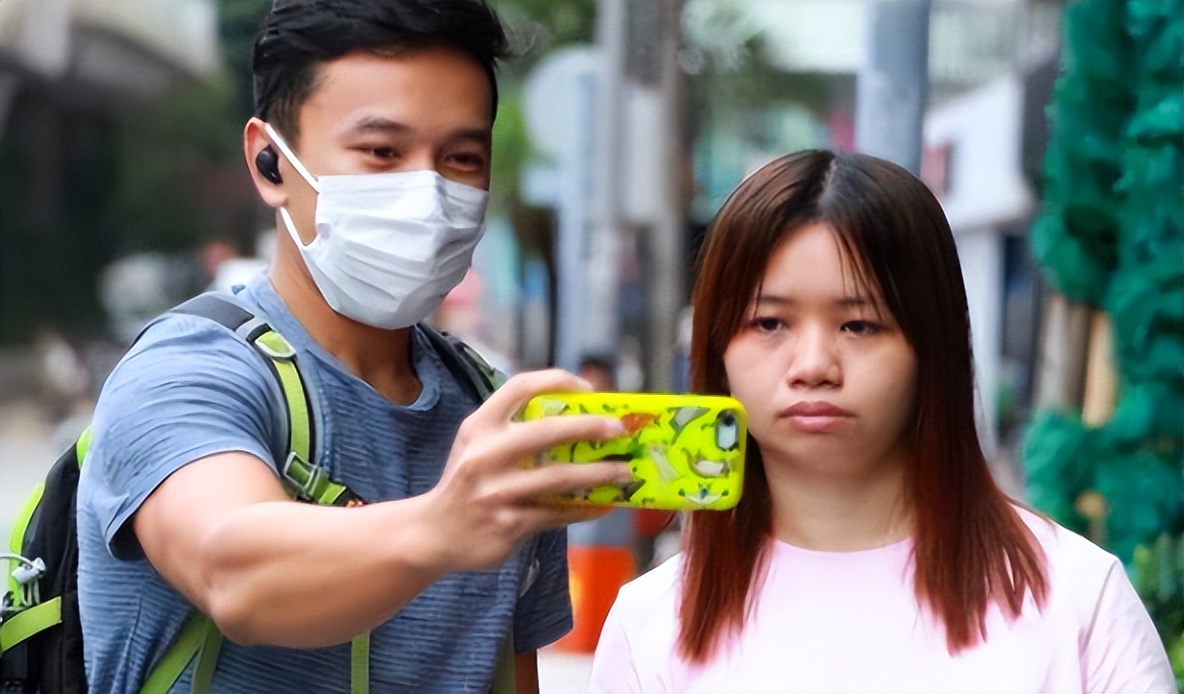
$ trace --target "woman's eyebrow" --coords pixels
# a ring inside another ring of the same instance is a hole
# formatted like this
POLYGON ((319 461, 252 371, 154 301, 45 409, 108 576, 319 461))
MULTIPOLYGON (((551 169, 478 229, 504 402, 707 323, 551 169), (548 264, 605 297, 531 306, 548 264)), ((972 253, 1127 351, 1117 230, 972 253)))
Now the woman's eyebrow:
MULTIPOLYGON (((879 308, 880 302, 870 295, 854 294, 839 297, 832 302, 835 306, 846 308, 859 308, 866 307, 879 308)), ((761 293, 757 295, 754 303, 760 304, 792 306, 798 303, 795 299, 778 295, 761 293)))
POLYGON ((842 307, 861 308, 866 307, 879 308, 879 301, 873 297, 860 294, 840 298, 835 303, 842 307))
POLYGON ((792 305, 796 303, 793 299, 776 295, 765 294, 763 293, 756 296, 754 303, 758 305, 769 304, 780 306, 785 305, 792 305))

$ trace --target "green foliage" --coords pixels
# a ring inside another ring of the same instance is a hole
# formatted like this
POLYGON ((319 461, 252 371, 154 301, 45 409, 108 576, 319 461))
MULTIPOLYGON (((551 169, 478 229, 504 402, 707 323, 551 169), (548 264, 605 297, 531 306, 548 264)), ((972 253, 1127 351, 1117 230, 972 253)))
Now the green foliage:
POLYGON ((596 0, 491 0, 491 5, 497 10, 503 21, 510 39, 514 57, 506 63, 504 75, 516 78, 524 74, 549 51, 563 46, 580 43, 589 43, 595 41, 596 0))
POLYGON ((1051 284, 1070 298, 1102 308, 1112 316, 1120 395, 1112 419, 1100 428, 1089 427, 1076 416, 1041 412, 1026 432, 1023 446, 1033 503, 1070 527, 1087 532, 1126 562, 1181 675, 1184 562, 1179 560, 1184 519, 1184 201, 1181 196, 1184 168, 1184 5, 1180 0, 1130 0, 1107 2, 1076 0, 1066 7, 1064 71, 1058 80, 1049 114, 1054 132, 1045 159, 1045 208, 1030 232, 1033 250, 1051 284), (1105 506, 1089 517, 1080 501, 1089 494, 1100 494, 1105 506))
POLYGON ((1123 29, 1124 2, 1076 2, 1066 7, 1062 74, 1055 86, 1049 117, 1055 130, 1045 158, 1046 200, 1042 216, 1031 232, 1034 253, 1054 287, 1077 301, 1098 305, 1108 285, 1108 277, 1117 263, 1114 252, 1118 210, 1112 199, 1112 190, 1122 174, 1122 153, 1121 132, 1133 108, 1133 98, 1125 78, 1131 73, 1131 40, 1123 29))
POLYGON ((78 119, 70 123, 48 108, 15 109, 6 125, 5 137, 0 138, 0 247, 0 345, 32 341, 41 325, 57 326, 73 338, 102 330, 101 309, 93 288, 101 266, 114 255, 115 227, 106 212, 115 185, 109 173, 117 161, 118 151, 109 123, 100 118, 78 119))
POLYGON ((113 217, 119 220, 119 246, 126 251, 191 252, 202 240, 217 237, 235 239, 247 247, 254 236, 254 199, 242 160, 241 133, 244 122, 252 113, 251 63, 254 37, 271 0, 218 0, 218 21, 221 69, 205 80, 180 86, 123 133, 117 191, 111 206, 113 217), (225 191, 232 187, 241 189, 244 195, 227 200, 225 191))
POLYGON ((491 177, 491 214, 507 214, 518 201, 519 173, 526 163, 531 151, 531 146, 522 109, 520 91, 516 87, 500 92, 498 114, 493 129, 493 157, 491 177))
POLYGON ((1156 626, 1167 648, 1173 671, 1177 679, 1177 687, 1184 691, 1184 586, 1180 582, 1181 573, 1184 568, 1184 535, 1171 536, 1165 533, 1160 535, 1154 544, 1142 545, 1135 550, 1132 568, 1132 579, 1137 590, 1153 615, 1157 615, 1156 626))
POLYGON ((251 72, 254 40, 263 16, 271 4, 271 0, 218 0, 218 22, 222 56, 227 72, 231 77, 235 94, 232 112, 236 125, 241 125, 253 112, 253 98, 251 72))
POLYGON ((1091 487, 1095 471, 1098 432, 1084 425, 1078 417, 1052 412, 1042 412, 1037 414, 1025 433, 1021 454, 1027 470, 1029 483, 1028 496, 1033 505, 1049 514, 1067 527, 1080 533, 1089 533, 1089 519, 1077 511, 1076 500, 1091 487), (1067 465, 1065 461, 1077 461, 1072 465, 1067 465))
POLYGON ((122 246, 127 250, 150 250, 179 251, 193 248, 205 235, 223 231, 212 227, 208 202, 199 194, 209 172, 221 164, 242 161, 238 138, 234 137, 242 123, 231 125, 232 83, 225 73, 212 79, 180 89, 167 97, 159 107, 142 119, 136 128, 123 133, 119 178, 111 214, 123 223, 122 246))

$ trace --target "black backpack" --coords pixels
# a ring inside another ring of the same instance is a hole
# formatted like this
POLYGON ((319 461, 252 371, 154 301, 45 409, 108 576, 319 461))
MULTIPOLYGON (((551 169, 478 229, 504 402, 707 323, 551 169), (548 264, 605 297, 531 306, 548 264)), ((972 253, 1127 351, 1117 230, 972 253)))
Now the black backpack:
MULTIPOLYGON (((87 691, 77 590, 78 550, 75 521, 77 486, 89 439, 89 427, 53 465, 42 483, 30 494, 13 529, 10 551, 1 555, 14 565, 0 607, 0 685, 2 694, 81 694, 87 691)), ((345 486, 334 481, 315 462, 317 417, 295 362, 295 352, 281 335, 226 294, 206 293, 185 302, 169 311, 206 317, 232 330, 260 353, 272 372, 287 410, 288 457, 277 466, 286 488, 295 499, 321 504, 346 505, 363 502, 345 486)), ((194 609, 180 635, 146 679, 143 691, 168 691, 195 656, 198 660, 193 691, 203 691, 212 675, 222 637, 210 621, 194 609)), ((421 322, 420 326, 454 375, 479 399, 484 400, 505 378, 462 341, 421 322)), ((368 634, 354 640, 368 643, 368 634)), ((368 683, 355 684, 364 689, 368 683)))

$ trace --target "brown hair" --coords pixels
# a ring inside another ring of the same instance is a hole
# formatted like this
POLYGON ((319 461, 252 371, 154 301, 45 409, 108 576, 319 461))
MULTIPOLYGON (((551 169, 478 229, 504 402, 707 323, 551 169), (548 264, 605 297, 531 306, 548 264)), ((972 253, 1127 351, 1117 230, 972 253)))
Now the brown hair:
MULTIPOLYGON (((693 301, 691 385, 696 393, 729 393, 722 354, 741 326, 773 251, 795 230, 811 223, 828 224, 861 280, 874 287, 915 351, 918 365, 916 408, 909 435, 917 456, 907 475, 906 493, 914 508, 915 595, 943 621, 951 653, 972 646, 984 636, 986 610, 992 600, 1012 614, 1018 614, 1028 591, 1042 605, 1048 587, 1043 553, 1006 496, 993 481, 975 429, 973 371, 967 301, 953 235, 939 203, 922 183, 901 167, 867 155, 814 150, 781 156, 740 183, 713 220, 703 247, 693 301)), ((681 655, 699 663, 707 659, 726 630, 740 630, 756 598, 772 525, 772 501, 758 447, 750 440, 743 500, 732 511, 691 513, 685 539, 679 644, 681 655)))

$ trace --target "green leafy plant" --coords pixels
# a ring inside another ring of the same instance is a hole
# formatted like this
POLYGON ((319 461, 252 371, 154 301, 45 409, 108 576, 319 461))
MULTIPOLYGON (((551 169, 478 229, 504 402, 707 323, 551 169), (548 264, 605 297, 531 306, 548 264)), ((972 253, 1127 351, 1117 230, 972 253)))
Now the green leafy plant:
POLYGON ((1184 170, 1184 5, 1178 0, 1128 0, 1109 2, 1073 0, 1065 9, 1063 68, 1048 112, 1054 133, 1045 157, 1045 207, 1030 232, 1033 250, 1050 284, 1069 298, 1104 310, 1112 317, 1119 395, 1113 415, 1103 426, 1088 426, 1077 413, 1040 412, 1026 431, 1023 446, 1032 503, 1070 527, 1086 533, 1124 560, 1170 653, 1178 679, 1182 677, 1184 596, 1180 538, 1184 530, 1184 209, 1180 194, 1184 170))

